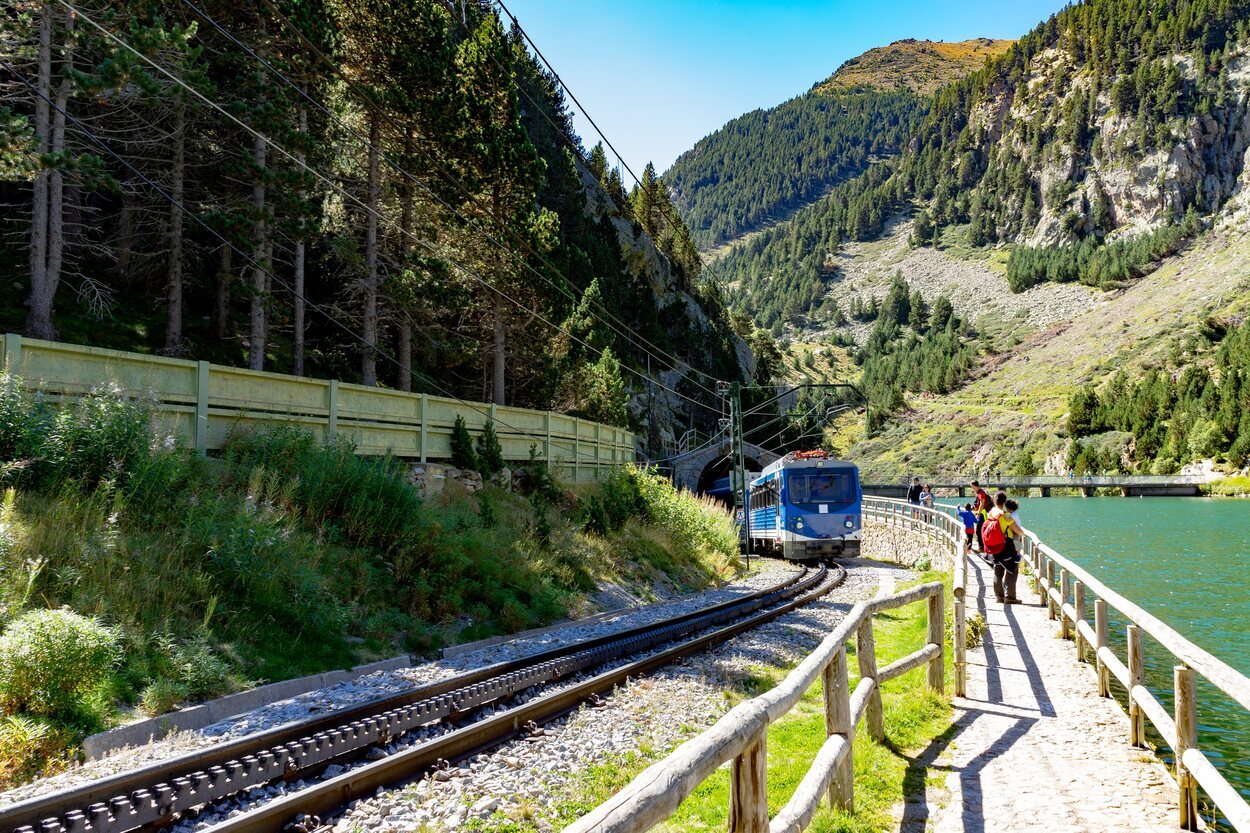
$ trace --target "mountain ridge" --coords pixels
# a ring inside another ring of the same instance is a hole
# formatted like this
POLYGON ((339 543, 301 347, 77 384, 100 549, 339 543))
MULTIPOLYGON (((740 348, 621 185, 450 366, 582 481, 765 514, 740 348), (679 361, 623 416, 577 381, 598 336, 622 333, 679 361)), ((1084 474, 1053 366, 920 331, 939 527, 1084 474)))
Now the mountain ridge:
POLYGON ((814 85, 813 91, 825 94, 848 88, 865 87, 886 91, 907 87, 922 95, 929 96, 942 87, 980 68, 987 58, 997 58, 1015 44, 1015 39, 995 39, 982 37, 953 42, 924 40, 912 38, 902 39, 882 47, 875 47, 845 62, 826 80, 814 85))
POLYGON ((901 152, 903 139, 912 132, 928 108, 927 97, 939 85, 976 70, 989 57, 1003 53, 1012 42, 980 38, 955 43, 908 40, 873 49, 842 64, 830 77, 777 106, 748 111, 706 136, 678 158, 663 177, 702 251, 710 251, 785 218, 824 195, 829 189, 863 173, 871 164, 901 152))

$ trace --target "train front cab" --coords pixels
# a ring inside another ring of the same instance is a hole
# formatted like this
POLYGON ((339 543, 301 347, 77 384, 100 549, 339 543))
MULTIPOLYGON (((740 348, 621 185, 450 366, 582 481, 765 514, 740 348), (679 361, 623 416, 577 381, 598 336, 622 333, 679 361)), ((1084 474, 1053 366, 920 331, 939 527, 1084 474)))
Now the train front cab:
POLYGON ((812 462, 805 466, 784 469, 783 507, 786 520, 781 536, 782 554, 787 559, 802 562, 822 561, 834 557, 854 558, 859 556, 862 523, 861 488, 857 469, 853 464, 829 460, 818 466, 812 462))

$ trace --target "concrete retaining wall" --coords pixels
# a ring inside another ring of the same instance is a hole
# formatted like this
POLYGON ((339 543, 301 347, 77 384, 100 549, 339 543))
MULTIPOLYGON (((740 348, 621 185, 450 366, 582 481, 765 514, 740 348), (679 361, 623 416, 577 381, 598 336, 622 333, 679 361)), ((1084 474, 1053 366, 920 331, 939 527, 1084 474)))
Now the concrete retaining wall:
POLYGON ((88 737, 82 743, 85 756, 88 760, 98 759, 122 747, 143 745, 162 738, 175 730, 184 731, 200 729, 222 720, 271 704, 375 672, 410 667, 411 659, 407 654, 389 659, 354 667, 350 670, 332 671, 265 685, 171 713, 143 720, 88 737))

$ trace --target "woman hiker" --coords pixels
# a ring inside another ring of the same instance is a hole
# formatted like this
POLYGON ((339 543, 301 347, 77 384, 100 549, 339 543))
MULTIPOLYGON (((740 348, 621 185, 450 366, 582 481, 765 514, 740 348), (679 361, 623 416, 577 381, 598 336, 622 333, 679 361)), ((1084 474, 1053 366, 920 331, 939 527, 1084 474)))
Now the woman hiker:
POLYGON ((995 507, 991 509, 983 526, 988 526, 988 533, 983 529, 983 543, 992 560, 994 575, 994 590, 997 600, 1004 604, 1020 604, 1021 600, 1015 595, 1021 558, 1016 543, 1016 537, 1023 538, 1023 530, 1012 515, 1019 507, 1017 501, 1008 499, 1005 493, 999 492, 995 497, 995 507))

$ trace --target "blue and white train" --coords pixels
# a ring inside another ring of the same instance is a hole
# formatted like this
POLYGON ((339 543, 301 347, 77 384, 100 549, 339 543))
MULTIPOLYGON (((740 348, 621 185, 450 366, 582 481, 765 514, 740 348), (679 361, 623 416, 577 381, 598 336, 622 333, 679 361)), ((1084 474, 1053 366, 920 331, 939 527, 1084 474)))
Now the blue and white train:
POLYGON ((790 560, 805 562, 821 561, 837 556, 853 557, 859 555, 862 523, 862 493, 858 470, 854 464, 834 459, 824 451, 792 452, 766 467, 749 485, 749 533, 753 551, 778 555, 790 560))

